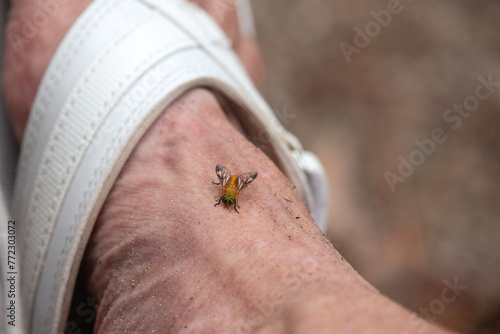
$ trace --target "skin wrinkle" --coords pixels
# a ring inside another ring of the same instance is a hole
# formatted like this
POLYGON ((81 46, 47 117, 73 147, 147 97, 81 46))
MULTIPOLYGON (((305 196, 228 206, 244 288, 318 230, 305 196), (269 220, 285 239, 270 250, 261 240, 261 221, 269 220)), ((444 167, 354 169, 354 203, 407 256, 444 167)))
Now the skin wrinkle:
MULTIPOLYGON (((141 326, 142 317, 149 316, 151 312, 127 312, 126 309, 139 306, 147 310, 155 310, 160 311, 153 305, 157 302, 155 289, 155 285, 161 284, 162 286, 167 285, 170 289, 175 288, 177 284, 182 283, 180 279, 175 281, 171 279, 166 281, 158 276, 151 280, 144 282, 140 279, 134 281, 137 286, 125 299, 115 298, 113 304, 102 325, 102 330, 106 330, 106 326, 113 323, 113 319, 115 319, 121 314, 130 314, 130 317, 127 317, 127 326, 129 327, 133 326, 136 330, 140 330, 142 326, 147 326, 149 322, 143 322, 141 326)), ((169 304, 165 309, 160 309, 165 317, 165 310, 171 309, 169 304)))
MULTIPOLYGON (((207 281, 218 282, 220 281, 220 278, 222 278, 226 277, 226 279, 234 279, 235 275, 230 275, 232 274, 227 275, 223 273, 218 274, 217 276, 217 271, 212 271, 211 273, 216 275, 213 279, 207 279, 207 281)), ((225 298, 223 299, 227 300, 227 296, 238 296, 238 291, 234 291, 234 293, 233 293, 229 291, 225 291, 225 298)), ((217 268, 222 267, 217 264, 216 263, 209 266, 211 268, 217 268)), ((167 278, 168 285, 171 285, 176 286, 176 284, 173 284, 171 278, 169 278, 168 280, 167 278)), ((196 275, 185 273, 183 273, 184 276, 192 277, 193 276, 198 276, 196 275)), ((127 252, 122 250, 118 250, 118 254, 128 253, 127 252)), ((182 300, 186 298, 184 298, 176 298, 176 300, 182 300)), ((205 260, 210 263, 210 259, 204 259, 201 261, 205 260)), ((233 272, 238 273, 239 271, 240 270, 236 270, 233 272)), ((197 245, 199 243, 195 242, 193 244, 197 245)), ((194 252, 193 248, 190 252, 194 252)), ((138 292, 134 291, 134 295, 138 292)), ((177 280, 179 281, 182 279, 180 278, 177 280)), ((179 313, 182 314, 182 311, 179 313)), ((187 305, 186 308, 188 307, 187 305)))
MULTIPOLYGON (((220 266, 217 265, 212 265, 209 267, 216 268, 220 266)), ((126 253, 128 252, 118 251, 116 252, 121 253, 126 253)), ((193 244, 197 245, 198 243, 199 242, 194 242, 191 244, 193 244)), ((235 275, 228 275, 229 277, 233 277, 235 275)), ((172 281, 170 280, 168 280, 168 281, 170 285, 172 281)), ((235 292, 234 290, 235 294, 233 295, 238 295, 236 290, 235 292)), ((255 289, 247 289, 251 291, 255 289)), ((251 303, 253 299, 250 299, 250 301, 251 303)), ((251 252, 251 250, 248 251, 251 252)), ((237 269, 236 272, 238 272, 237 269)), ((217 281, 216 279, 215 281, 217 281)))
MULTIPOLYGON (((217 268, 224 268, 228 266, 220 261, 217 257, 204 257, 201 261, 208 263, 207 267, 212 268, 212 270, 208 272, 205 281, 210 282, 221 282, 209 290, 215 291, 214 296, 218 296, 231 306, 230 310, 236 309, 240 311, 244 311, 247 304, 251 302, 248 297, 242 297, 240 292, 241 287, 246 288, 246 281, 244 277, 241 277, 241 270, 236 267, 238 263, 229 264, 228 270, 220 270, 217 268)), ((207 300, 211 300, 213 298, 207 298, 207 300)), ((199 322, 198 318, 195 322, 199 322)))

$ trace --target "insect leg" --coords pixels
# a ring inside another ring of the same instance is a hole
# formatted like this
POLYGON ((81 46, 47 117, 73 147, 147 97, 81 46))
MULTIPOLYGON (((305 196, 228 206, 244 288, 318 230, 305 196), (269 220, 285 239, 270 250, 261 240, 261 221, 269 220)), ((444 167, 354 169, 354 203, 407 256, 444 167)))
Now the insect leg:
POLYGON ((219 199, 218 203, 215 204, 214 207, 220 204, 222 199, 222 195, 219 199))
POLYGON ((235 211, 239 214, 239 212, 236 207, 237 203, 236 200, 234 206, 235 211))

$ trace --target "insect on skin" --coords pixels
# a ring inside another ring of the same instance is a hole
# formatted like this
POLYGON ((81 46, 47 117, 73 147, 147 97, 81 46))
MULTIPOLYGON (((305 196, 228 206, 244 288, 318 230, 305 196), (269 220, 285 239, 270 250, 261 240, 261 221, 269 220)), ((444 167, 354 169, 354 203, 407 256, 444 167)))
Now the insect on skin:
POLYGON ((218 205, 222 202, 226 207, 233 205, 235 210, 239 215, 237 208, 237 201, 239 192, 257 178, 257 172, 248 172, 237 176, 232 174, 230 170, 226 167, 219 163, 215 168, 219 183, 211 182, 215 184, 221 185, 222 189, 221 195, 218 202, 214 206, 218 205))

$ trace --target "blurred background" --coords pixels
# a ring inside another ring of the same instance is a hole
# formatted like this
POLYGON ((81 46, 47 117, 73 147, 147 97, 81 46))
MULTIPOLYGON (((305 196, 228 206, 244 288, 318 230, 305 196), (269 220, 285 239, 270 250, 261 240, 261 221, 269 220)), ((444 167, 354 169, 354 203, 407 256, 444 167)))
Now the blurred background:
POLYGON ((285 126, 300 138, 306 149, 313 151, 322 159, 330 180, 330 216, 328 238, 358 272, 382 292, 411 310, 452 329, 467 333, 500 333, 500 45, 500 1, 456 1, 404 0, 398 1, 252 0, 258 36, 267 68, 264 95, 273 109, 293 115, 285 126), (461 287, 454 296, 445 290, 449 284, 461 287))

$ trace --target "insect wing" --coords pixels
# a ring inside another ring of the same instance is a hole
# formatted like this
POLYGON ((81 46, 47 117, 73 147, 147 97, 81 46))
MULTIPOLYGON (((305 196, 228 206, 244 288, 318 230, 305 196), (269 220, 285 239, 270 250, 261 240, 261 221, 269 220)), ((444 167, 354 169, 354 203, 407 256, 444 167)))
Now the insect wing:
POLYGON ((240 190, 244 188, 250 184, 251 182, 255 180, 258 174, 256 173, 258 172, 248 172, 243 174, 242 174, 237 177, 236 184, 237 189, 240 190))
POLYGON ((222 187, 226 187, 229 183, 232 175, 230 170, 226 167, 221 164, 218 164, 216 167, 216 173, 222 186, 222 187))

